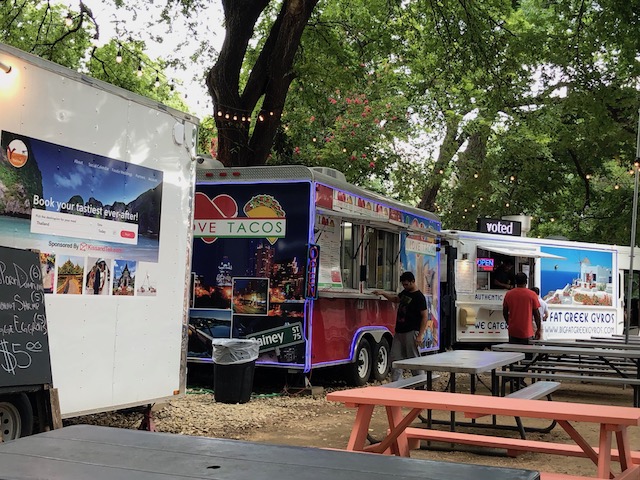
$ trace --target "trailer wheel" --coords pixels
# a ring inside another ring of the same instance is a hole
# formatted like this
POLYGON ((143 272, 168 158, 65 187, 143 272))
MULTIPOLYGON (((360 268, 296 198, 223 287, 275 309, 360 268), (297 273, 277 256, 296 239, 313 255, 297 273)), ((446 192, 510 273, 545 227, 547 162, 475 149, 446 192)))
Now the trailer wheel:
POLYGON ((372 352, 370 343, 365 339, 361 339, 358 344, 355 354, 355 361, 348 365, 348 370, 347 379, 349 383, 355 386, 361 386, 365 385, 371 375, 372 363, 372 352))
POLYGON ((0 396, 0 428, 4 441, 11 440, 30 435, 33 430, 34 422, 32 406, 26 394, 21 393, 3 396, 0 396))
POLYGON ((372 378, 377 381, 382 381, 387 377, 391 366, 390 361, 390 348, 388 340, 386 338, 382 338, 380 342, 375 345, 372 361, 372 378))

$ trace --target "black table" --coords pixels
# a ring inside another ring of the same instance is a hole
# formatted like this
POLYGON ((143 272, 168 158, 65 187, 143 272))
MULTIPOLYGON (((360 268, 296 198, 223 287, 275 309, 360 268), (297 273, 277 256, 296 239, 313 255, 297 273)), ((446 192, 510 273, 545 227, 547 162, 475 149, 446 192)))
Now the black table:
POLYGON ((539 473, 535 471, 423 460, 302 447, 281 446, 240 441, 83 425, 76 425, 0 444, 0 478, 4 480, 116 480, 183 480, 192 479, 237 480, 322 480, 380 480, 399 479, 444 480, 539 480, 539 473))

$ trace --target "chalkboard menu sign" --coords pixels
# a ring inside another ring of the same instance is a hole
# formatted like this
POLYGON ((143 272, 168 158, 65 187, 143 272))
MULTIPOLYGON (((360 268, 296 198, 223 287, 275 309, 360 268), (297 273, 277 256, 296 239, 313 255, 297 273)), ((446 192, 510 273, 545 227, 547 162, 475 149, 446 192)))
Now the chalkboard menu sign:
POLYGON ((0 387, 44 384, 51 383, 51 373, 47 325, 46 321, 41 267, 39 253, 0 246, 0 387))

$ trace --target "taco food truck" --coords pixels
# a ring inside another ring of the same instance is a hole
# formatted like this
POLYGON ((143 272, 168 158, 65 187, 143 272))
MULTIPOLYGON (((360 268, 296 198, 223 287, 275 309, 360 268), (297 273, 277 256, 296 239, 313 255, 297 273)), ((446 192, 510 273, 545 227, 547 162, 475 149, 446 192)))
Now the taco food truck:
POLYGON ((588 338, 595 335, 608 335, 622 334, 624 327, 623 291, 621 287, 623 274, 618 264, 620 247, 562 240, 521 237, 521 221, 505 219, 481 219, 480 232, 473 232, 449 230, 443 232, 447 246, 443 248, 449 266, 443 289, 443 302, 449 302, 451 315, 444 321, 449 326, 444 343, 453 346, 483 345, 508 341, 507 327, 502 314, 502 302, 507 289, 500 280, 506 278, 513 284, 513 273, 522 272, 527 274, 529 287, 538 286, 540 295, 549 305, 549 317, 543 324, 543 339, 565 339, 588 338))
POLYGON ((394 329, 396 313, 394 304, 370 292, 375 289, 398 291, 400 273, 408 269, 416 275, 418 286, 428 298, 430 310, 429 328, 424 351, 439 349, 438 299, 439 295, 439 251, 437 238, 441 223, 436 215, 398 202, 347 183, 341 173, 332 169, 315 169, 301 166, 198 169, 195 195, 192 267, 192 298, 190 318, 189 362, 212 362, 211 338, 256 338, 260 345, 258 365, 284 368, 305 374, 316 368, 341 365, 352 384, 361 385, 371 378, 383 379, 389 371, 389 349, 394 329))
POLYGON ((197 118, 0 43, 0 139, 2 147, 0 154, 0 247, 36 251, 36 268, 29 270, 18 266, 15 260, 0 261, 0 416, 5 440, 30 433, 34 423, 33 394, 49 383, 57 390, 61 418, 149 404, 184 393, 186 385, 186 360, 188 296, 195 166, 195 144, 198 122, 197 118), (8 283, 14 288, 25 285, 32 289, 31 302, 20 292, 9 297, 8 283), (44 311, 34 315, 35 300, 44 297, 44 311), (29 375, 41 364, 40 375, 29 375), (8 280, 7 272, 21 271, 8 280))

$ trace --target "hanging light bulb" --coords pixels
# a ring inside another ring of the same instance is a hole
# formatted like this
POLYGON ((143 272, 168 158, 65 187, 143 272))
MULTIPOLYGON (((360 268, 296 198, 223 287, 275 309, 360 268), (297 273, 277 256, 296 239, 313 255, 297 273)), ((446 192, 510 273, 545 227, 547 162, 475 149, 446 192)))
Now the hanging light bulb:
POLYGON ((120 64, 122 61, 122 52, 120 48, 119 48, 117 52, 116 59, 115 57, 116 63, 120 64))
POLYGON ((618 190, 620 187, 617 183, 614 187, 615 190, 618 190))
POLYGON ((142 73, 143 74, 141 63, 138 68, 137 73, 136 72, 138 78, 142 77, 142 73))
POLYGON ((73 22, 73 18, 72 17, 71 12, 69 12, 66 17, 65 20, 65 25, 68 27, 72 26, 73 22))
POLYGON ((588 180, 592 179, 591 178, 591 175, 589 174, 588 174, 584 177, 588 180))
POLYGON ((154 84, 155 87, 158 88, 160 84, 160 81, 159 76, 156 76, 156 78, 154 84))
POLYGON ((476 180, 479 176, 480 175, 476 172, 475 174, 474 172, 474 178, 476 178, 476 180))
POLYGON ((512 181, 512 183, 515 179, 515 176, 511 175, 513 176, 510 176, 510 181, 512 181))

